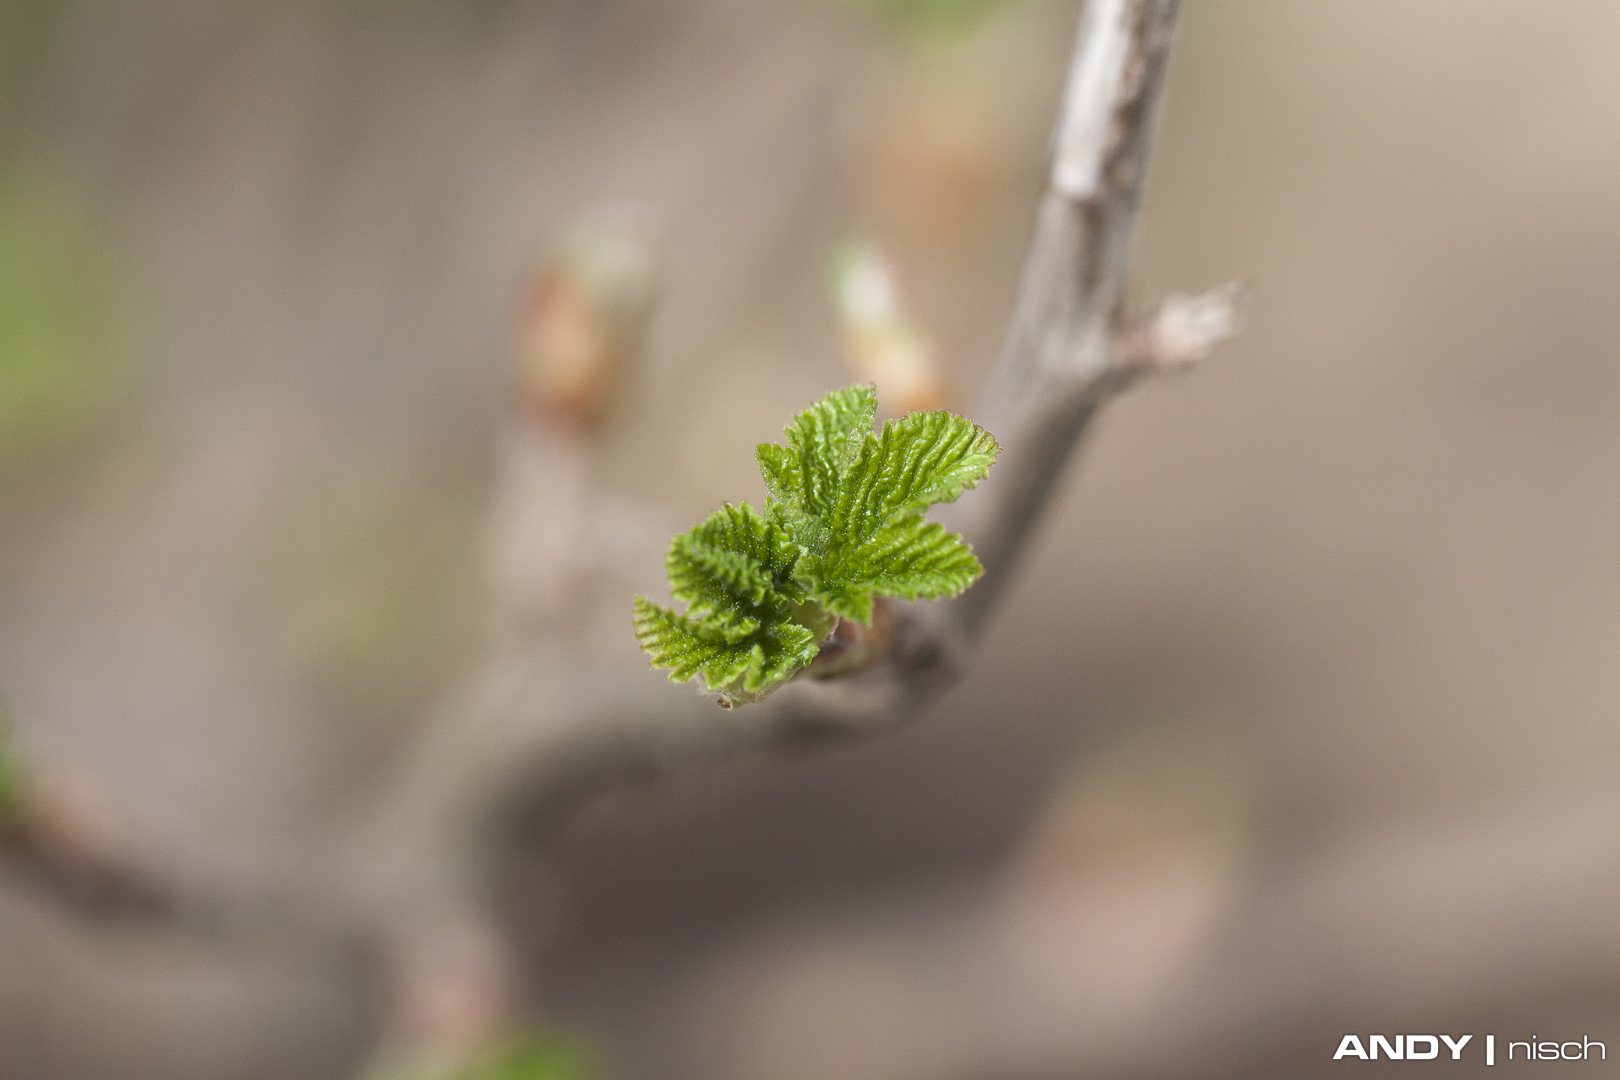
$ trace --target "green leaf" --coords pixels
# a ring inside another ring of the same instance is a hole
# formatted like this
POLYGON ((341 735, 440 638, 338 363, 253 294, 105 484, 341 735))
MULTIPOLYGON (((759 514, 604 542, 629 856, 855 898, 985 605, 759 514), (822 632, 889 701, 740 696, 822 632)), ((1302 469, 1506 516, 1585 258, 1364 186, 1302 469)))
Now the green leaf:
POLYGON ((866 439, 843 484, 834 519, 834 529, 847 528, 863 516, 925 510, 931 504, 952 502, 986 476, 1000 449, 990 434, 967 419, 942 411, 912 413, 886 422, 879 437, 866 439))
POLYGON ((763 696, 813 659, 821 637, 795 618, 795 607, 803 602, 806 593, 793 575, 801 553, 786 530, 772 517, 760 515, 746 504, 725 506, 697 527, 673 540, 665 562, 673 598, 689 605, 684 615, 637 596, 634 619, 637 637, 656 667, 671 669, 670 681, 685 681, 702 674, 709 690, 763 696))
MULTIPOLYGON (((864 624, 870 621, 873 598, 882 594, 907 599, 939 599, 957 595, 983 573, 967 544, 941 528, 924 526, 920 516, 931 504, 953 501, 987 474, 999 450, 989 433, 965 419, 943 411, 917 412, 886 422, 879 435, 866 434, 856 445, 845 447, 828 486, 836 493, 830 498, 788 506, 785 518, 806 555, 799 572, 813 599, 830 612, 864 624)), ((759 448, 760 460, 774 456, 759 448)), ((792 498, 794 493, 784 487, 783 496, 792 498)))
POLYGON ((727 504, 690 532, 674 538, 666 558, 666 570, 673 598, 688 604, 688 616, 735 642, 758 630, 764 619, 804 597, 792 574, 800 553, 787 531, 776 522, 756 513, 745 503, 736 507, 727 504))
POLYGON ((820 639, 806 627, 785 619, 759 630, 740 641, 732 641, 694 621, 638 595, 635 600, 635 629, 642 648, 650 654, 652 666, 671 669, 670 682, 683 682, 703 674, 708 690, 762 696, 814 659, 820 639))
POLYGON ((770 494, 763 515, 744 504, 726 507, 672 543, 665 563, 673 598, 688 605, 684 615, 639 596, 635 598, 635 632, 655 667, 670 669, 672 682, 702 676, 709 689, 740 700, 759 700, 812 660, 838 617, 869 624, 875 598, 936 599, 957 595, 979 577, 983 569, 961 538, 922 518, 929 505, 953 501, 987 474, 999 449, 985 430, 948 412, 919 412, 885 423, 880 433, 871 431, 877 403, 874 387, 857 386, 834 392, 796 416, 785 430, 785 444, 760 444, 755 454, 770 494))
POLYGON ((871 432, 877 406, 875 386, 859 385, 836 391, 797 415, 785 430, 787 446, 760 443, 755 454, 767 486, 777 502, 812 515, 824 514, 836 497, 841 476, 871 432))
MULTIPOLYGON (((902 519, 884 528, 865 545, 848 556, 839 579, 863 583, 867 596, 891 596, 910 601, 921 599, 932 600, 958 595, 981 576, 982 568, 968 545, 936 523, 927 523, 916 517, 902 519)), ((864 623, 870 620, 869 602, 855 601, 863 610, 847 616, 864 623)))

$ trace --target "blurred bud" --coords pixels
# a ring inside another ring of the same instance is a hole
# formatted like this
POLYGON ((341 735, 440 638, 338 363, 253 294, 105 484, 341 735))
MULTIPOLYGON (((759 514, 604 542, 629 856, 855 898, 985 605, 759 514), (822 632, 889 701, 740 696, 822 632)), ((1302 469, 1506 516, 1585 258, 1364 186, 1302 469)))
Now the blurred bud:
POLYGON ((1143 370, 1174 371, 1189 367, 1206 358, 1216 346, 1239 333, 1243 326, 1247 287, 1240 283, 1232 283, 1196 296, 1172 294, 1155 310, 1122 335, 1119 348, 1124 364, 1143 370))
POLYGON ((83 868, 93 875, 106 874, 123 865, 122 854, 130 846, 124 819, 108 800, 99 784, 90 776, 58 764, 48 768, 32 768, 22 779, 16 813, 33 846, 49 854, 54 861, 83 868))
POLYGON ((946 397, 928 345, 902 305, 894 273, 878 247, 870 241, 853 240, 840 245, 833 254, 832 269, 834 295, 842 329, 846 361, 854 374, 877 385, 880 408, 887 416, 945 407, 946 397))
POLYGON ((964 57, 955 62, 908 66, 875 82, 852 119, 849 178, 860 218, 890 241, 915 249, 958 254, 974 251, 983 239, 992 206, 1007 190, 1009 182, 1007 135, 975 57, 964 57))
POLYGON ((504 954, 501 941, 476 918, 449 918, 415 930, 396 954, 392 1026, 399 1045, 410 1050, 406 1057, 415 1063, 433 1062, 446 1069, 458 1068, 481 1057, 495 1047, 512 1021, 516 995, 515 978, 504 954))
POLYGON ((654 298, 656 273, 652 229, 643 215, 623 209, 593 212, 580 218, 549 262, 535 273, 525 290, 519 332, 520 391, 525 404, 539 416, 589 423, 599 419, 608 406, 616 383, 638 352, 654 298))

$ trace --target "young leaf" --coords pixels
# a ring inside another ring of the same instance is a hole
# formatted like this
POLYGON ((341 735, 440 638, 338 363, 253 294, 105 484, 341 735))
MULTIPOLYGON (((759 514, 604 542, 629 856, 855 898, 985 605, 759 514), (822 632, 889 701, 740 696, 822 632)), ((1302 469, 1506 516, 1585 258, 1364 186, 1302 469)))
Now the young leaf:
POLYGON ((869 624, 874 598, 937 599, 957 595, 981 575, 982 567, 961 538, 922 518, 929 505, 952 501, 986 475, 999 449, 987 431, 949 412, 918 412, 885 423, 879 435, 872 432, 877 400, 872 386, 857 386, 834 392, 795 417, 785 430, 786 445, 761 444, 755 453, 770 494, 763 515, 744 504, 724 507, 695 529, 673 540, 665 563, 673 598, 688 605, 684 615, 637 596, 634 609, 636 634, 655 667, 670 669, 672 682, 702 676, 708 688, 734 700, 760 700, 811 660, 838 617, 869 624))
POLYGON ((873 597, 886 594, 909 600, 956 596, 983 572, 965 542, 937 526, 925 526, 920 517, 930 504, 953 501, 985 476, 999 451, 991 435, 966 419, 941 411, 911 414, 885 423, 879 436, 868 434, 836 480, 837 495, 823 513, 806 512, 789 518, 799 524, 794 536, 807 550, 801 577, 807 580, 812 598, 832 613, 864 624, 870 621, 873 597))
POLYGON ((784 431, 789 445, 759 444, 755 455, 768 488, 777 502, 813 516, 823 514, 836 496, 841 475, 871 432, 877 406, 875 386, 859 385, 835 391, 796 416, 784 431))
POLYGON ((665 564, 673 598, 689 605, 684 616, 638 595, 634 606, 636 635, 655 666, 671 669, 671 681, 685 681, 702 674, 709 689, 737 696, 765 694, 813 659, 821 637, 794 617, 794 607, 805 599, 804 589, 793 577, 801 552, 780 524, 745 504, 725 506, 694 529, 672 540, 665 564))

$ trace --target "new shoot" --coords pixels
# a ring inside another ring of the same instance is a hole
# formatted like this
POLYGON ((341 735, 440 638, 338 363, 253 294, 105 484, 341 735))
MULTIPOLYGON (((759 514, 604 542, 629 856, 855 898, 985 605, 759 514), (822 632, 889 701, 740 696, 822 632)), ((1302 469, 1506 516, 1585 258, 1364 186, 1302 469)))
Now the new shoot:
POLYGON ((946 411, 913 412, 873 430, 877 401, 873 386, 855 386, 834 392, 796 416, 785 430, 786 444, 760 443, 755 454, 769 493, 762 511, 729 503, 671 543, 665 562, 671 596, 687 605, 684 615, 637 595, 634 604, 635 633, 655 668, 669 669, 673 683, 700 677, 724 705, 761 700, 810 663, 840 618, 869 626, 876 597, 935 600, 956 596, 980 577, 983 570, 966 541, 923 517, 931 505, 953 501, 987 474, 1000 448, 987 430, 946 411))

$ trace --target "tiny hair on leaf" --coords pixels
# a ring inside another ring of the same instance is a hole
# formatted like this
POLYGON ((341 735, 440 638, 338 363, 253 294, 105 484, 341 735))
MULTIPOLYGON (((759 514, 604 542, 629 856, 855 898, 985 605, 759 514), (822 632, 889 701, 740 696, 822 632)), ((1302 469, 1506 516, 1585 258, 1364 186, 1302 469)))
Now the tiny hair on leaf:
POLYGON ((923 517, 931 505, 952 502, 986 476, 1000 449, 991 434, 963 417, 944 411, 913 412, 873 428, 877 405, 875 387, 860 384, 835 391, 796 415, 784 430, 785 442, 759 444, 755 455, 768 492, 763 510, 729 503, 671 543, 665 562, 671 598, 687 607, 683 614, 638 595, 634 602, 634 630, 653 667, 668 670, 673 683, 698 679, 726 705, 761 700, 810 663, 840 618, 868 626, 877 597, 932 601, 957 596, 982 575, 982 568, 965 540, 923 517))

